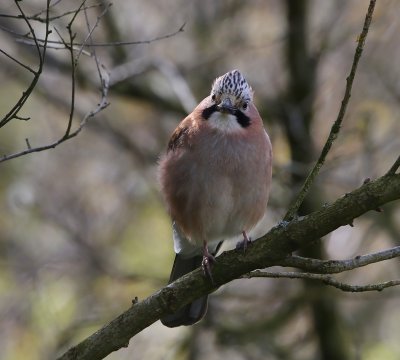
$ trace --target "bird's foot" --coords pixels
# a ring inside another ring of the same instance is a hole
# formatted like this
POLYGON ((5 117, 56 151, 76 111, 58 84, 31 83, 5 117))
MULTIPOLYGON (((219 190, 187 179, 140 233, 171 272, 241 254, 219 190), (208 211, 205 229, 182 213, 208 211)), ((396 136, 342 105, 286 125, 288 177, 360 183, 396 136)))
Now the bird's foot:
POLYGON ((247 252, 246 251, 248 247, 248 246, 252 244, 252 241, 250 237, 248 237, 246 232, 244 231, 242 232, 243 236, 243 240, 239 241, 236 245, 236 249, 239 250, 243 249, 243 252, 247 252))
POLYGON ((207 247, 205 246, 203 254, 202 267, 203 272, 205 277, 208 277, 211 281, 213 285, 214 283, 214 282, 211 271, 212 266, 216 261, 215 257, 211 254, 209 252, 207 247))

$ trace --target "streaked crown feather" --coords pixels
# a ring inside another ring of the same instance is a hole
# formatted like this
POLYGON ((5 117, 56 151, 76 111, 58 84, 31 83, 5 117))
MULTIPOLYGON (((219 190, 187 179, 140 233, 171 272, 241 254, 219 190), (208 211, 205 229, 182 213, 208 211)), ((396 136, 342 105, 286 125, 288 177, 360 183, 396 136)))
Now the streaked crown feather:
POLYGON ((242 101, 253 101, 253 93, 252 89, 244 77, 239 70, 235 69, 219 77, 214 81, 211 92, 211 95, 219 96, 223 94, 227 94, 234 95, 238 99, 242 101))

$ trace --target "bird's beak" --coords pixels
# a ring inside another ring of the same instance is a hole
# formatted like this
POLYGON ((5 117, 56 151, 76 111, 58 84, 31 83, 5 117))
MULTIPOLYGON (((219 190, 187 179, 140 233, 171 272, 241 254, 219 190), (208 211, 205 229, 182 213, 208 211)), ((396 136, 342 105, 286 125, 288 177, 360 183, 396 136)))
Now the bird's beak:
POLYGON ((223 99, 219 105, 217 107, 219 112, 223 113, 234 114, 235 109, 229 97, 228 97, 224 99, 223 99))

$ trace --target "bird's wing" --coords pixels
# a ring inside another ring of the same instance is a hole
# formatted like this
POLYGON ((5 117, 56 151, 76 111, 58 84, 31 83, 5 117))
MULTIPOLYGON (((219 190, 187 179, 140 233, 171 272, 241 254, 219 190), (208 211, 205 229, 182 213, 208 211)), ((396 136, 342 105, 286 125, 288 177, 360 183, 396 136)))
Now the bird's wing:
POLYGON ((189 241, 185 236, 178 226, 174 220, 173 225, 173 231, 174 249, 176 254, 180 254, 183 258, 188 258, 192 257, 196 255, 202 254, 202 247, 196 244, 189 241))
POLYGON ((189 131, 190 127, 188 123, 185 118, 179 125, 175 130, 170 139, 168 144, 167 151, 167 152, 172 151, 174 151, 179 148, 184 147, 188 144, 189 131))

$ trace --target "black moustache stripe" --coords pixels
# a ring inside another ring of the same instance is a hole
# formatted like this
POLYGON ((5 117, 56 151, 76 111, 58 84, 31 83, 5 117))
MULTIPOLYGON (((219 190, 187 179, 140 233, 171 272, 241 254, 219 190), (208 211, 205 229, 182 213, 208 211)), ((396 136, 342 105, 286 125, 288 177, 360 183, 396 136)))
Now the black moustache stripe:
POLYGON ((248 127, 250 125, 250 121, 251 122, 249 117, 239 110, 236 110, 234 114, 236 117, 237 122, 244 128, 248 127))
POLYGON ((218 111, 217 106, 218 105, 214 104, 213 105, 207 108, 206 108, 202 111, 202 115, 203 119, 208 120, 213 113, 217 111, 218 111))
MULTIPOLYGON (((235 110, 234 114, 238 123, 244 128, 248 127, 249 126, 251 121, 249 117, 239 110, 235 110)), ((213 113, 217 111, 218 111, 217 105, 213 103, 213 105, 207 108, 202 111, 202 116, 204 120, 208 120, 213 113)))

